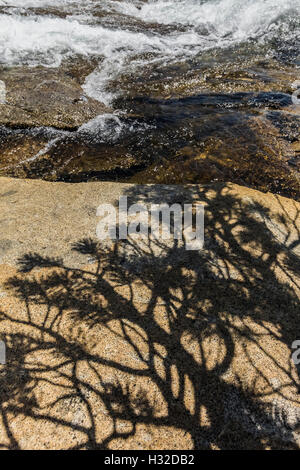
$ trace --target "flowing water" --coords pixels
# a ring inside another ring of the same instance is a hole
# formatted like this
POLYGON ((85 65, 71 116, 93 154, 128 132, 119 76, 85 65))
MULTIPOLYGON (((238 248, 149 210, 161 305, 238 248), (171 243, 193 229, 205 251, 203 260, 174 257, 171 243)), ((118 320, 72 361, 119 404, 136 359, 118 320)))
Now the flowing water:
POLYGON ((86 72, 81 82, 83 99, 92 99, 105 104, 108 110, 74 129, 57 129, 45 126, 2 126, 0 131, 3 153, 1 174, 71 181, 83 181, 95 179, 111 179, 141 182, 204 182, 230 180, 267 190, 297 195, 298 154, 293 145, 298 140, 299 112, 292 103, 293 84, 298 77, 299 60, 300 0, 84 0, 0 0, 0 67, 4 70, 20 68, 58 70, 86 63, 86 72), (9 160, 13 142, 20 142, 13 152, 23 151, 23 158, 9 160), (42 144, 36 153, 27 151, 37 140, 42 144), (28 144, 24 154, 24 141, 28 144))

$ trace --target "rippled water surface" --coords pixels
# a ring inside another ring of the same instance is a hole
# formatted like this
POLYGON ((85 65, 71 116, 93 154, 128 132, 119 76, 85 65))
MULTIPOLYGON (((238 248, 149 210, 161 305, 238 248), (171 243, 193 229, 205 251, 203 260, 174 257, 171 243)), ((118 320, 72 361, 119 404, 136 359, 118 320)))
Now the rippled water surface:
POLYGON ((1 174, 79 181, 94 179, 113 179, 146 182, 204 182, 228 180, 288 194, 292 185, 292 196, 297 193, 298 152, 296 145, 299 114, 292 102, 293 83, 298 79, 300 0, 133 0, 129 1, 105 0, 74 1, 70 0, 0 0, 0 65, 3 70, 18 68, 37 69, 41 68, 56 69, 80 67, 86 70, 81 81, 83 99, 91 98, 105 104, 109 110, 73 130, 35 126, 29 129, 2 127, 0 133, 3 153, 1 174), (12 145, 17 153, 23 148, 24 157, 10 160, 12 145), (28 152, 37 141, 43 144, 36 151, 28 152), (271 174, 265 174, 264 164, 271 174))

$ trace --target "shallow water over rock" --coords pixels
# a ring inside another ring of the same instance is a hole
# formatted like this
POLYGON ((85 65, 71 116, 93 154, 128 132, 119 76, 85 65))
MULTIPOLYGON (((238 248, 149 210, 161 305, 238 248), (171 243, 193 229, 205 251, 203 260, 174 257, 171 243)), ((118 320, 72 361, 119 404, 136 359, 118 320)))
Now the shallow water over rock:
POLYGON ((300 2, 251 0, 246 4, 238 0, 180 1, 95 1, 81 2, 56 0, 52 2, 45 0, 8 1, 0 0, 0 26, 4 34, 0 40, 0 79, 5 89, 5 103, 0 104, 0 175, 64 181, 116 180, 143 183, 205 183, 215 181, 230 181, 300 199, 299 169, 299 136, 300 108, 292 97, 299 77, 299 24, 300 2))

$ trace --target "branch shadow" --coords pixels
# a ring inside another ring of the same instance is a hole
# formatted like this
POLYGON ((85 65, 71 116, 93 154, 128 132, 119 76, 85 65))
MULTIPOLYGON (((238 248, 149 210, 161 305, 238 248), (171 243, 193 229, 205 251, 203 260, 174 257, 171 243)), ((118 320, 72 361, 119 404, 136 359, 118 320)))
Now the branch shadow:
POLYGON ((67 267, 61 259, 47 258, 35 253, 27 253, 19 260, 20 272, 6 282, 6 290, 14 299, 16 307, 14 313, 3 305, 1 313, 1 337, 8 346, 8 364, 0 369, 2 434, 0 447, 13 449, 23 447, 19 436, 27 433, 12 422, 29 419, 39 445, 61 446, 68 449, 155 448, 233 449, 298 448, 298 431, 300 422, 299 373, 290 358, 292 343, 299 335, 299 211, 296 206, 293 214, 287 212, 280 199, 274 196, 280 211, 276 214, 263 205, 232 194, 222 184, 210 188, 188 187, 184 190, 174 187, 174 191, 159 186, 131 187, 127 190, 128 204, 141 201, 170 203, 198 201, 206 206, 205 249, 188 253, 182 244, 152 239, 119 241, 109 248, 89 239, 78 240, 71 249, 94 259, 93 264, 78 268, 67 267))

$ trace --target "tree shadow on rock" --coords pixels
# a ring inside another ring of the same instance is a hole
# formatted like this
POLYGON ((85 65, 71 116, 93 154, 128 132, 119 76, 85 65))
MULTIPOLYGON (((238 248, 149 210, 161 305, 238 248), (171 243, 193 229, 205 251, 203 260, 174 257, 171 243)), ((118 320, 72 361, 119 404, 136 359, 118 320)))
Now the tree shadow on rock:
POLYGON ((208 188, 189 187, 170 193, 164 186, 130 187, 127 191, 129 202, 156 202, 161 199, 166 203, 198 201, 205 205, 205 246, 203 250, 188 252, 182 244, 151 239, 140 242, 134 239, 118 242, 109 248, 89 239, 79 240, 72 249, 93 259, 95 263, 79 268, 68 267, 59 259, 44 258, 37 254, 26 254, 20 261, 20 273, 6 282, 7 291, 14 298, 15 312, 3 305, 1 316, 1 330, 11 342, 7 365, 1 374, 1 389, 17 388, 17 392, 2 394, 1 407, 3 427, 1 447, 19 448, 21 435, 27 446, 76 449, 91 448, 239 449, 298 448, 298 430, 300 419, 297 370, 291 360, 292 342, 299 337, 299 214, 296 204, 293 213, 286 213, 281 199, 274 197, 278 212, 248 198, 239 196, 223 185, 208 188), (31 441, 17 418, 21 416, 24 424, 29 420, 35 441, 31 441), (17 370, 22 371, 22 384, 14 386, 17 370))

